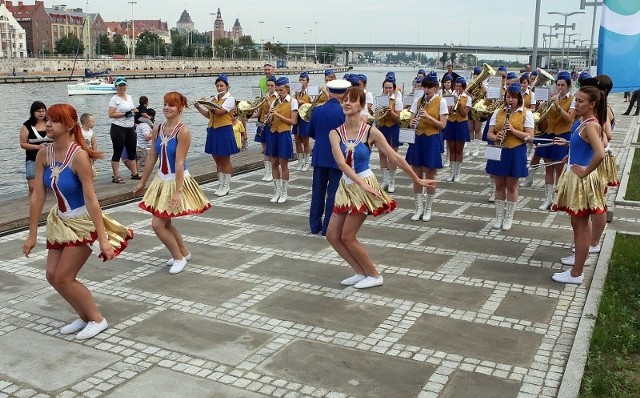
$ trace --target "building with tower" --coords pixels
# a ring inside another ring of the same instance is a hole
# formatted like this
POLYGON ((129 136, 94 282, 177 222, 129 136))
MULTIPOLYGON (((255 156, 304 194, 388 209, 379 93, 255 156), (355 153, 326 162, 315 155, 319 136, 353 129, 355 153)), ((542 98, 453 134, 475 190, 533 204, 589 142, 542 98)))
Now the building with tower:
POLYGON ((222 38, 226 38, 233 39, 234 43, 238 43, 240 38, 243 34, 242 33, 242 28, 238 18, 237 17, 231 31, 225 31, 224 24, 221 14, 220 8, 218 8, 216 18, 214 22, 214 41, 222 38))

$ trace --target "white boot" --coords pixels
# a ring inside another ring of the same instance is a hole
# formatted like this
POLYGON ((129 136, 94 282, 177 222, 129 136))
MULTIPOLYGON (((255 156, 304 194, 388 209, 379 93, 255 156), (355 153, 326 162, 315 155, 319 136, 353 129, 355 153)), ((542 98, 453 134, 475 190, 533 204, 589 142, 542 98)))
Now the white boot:
POLYGON ((283 180, 282 183, 282 189, 280 195, 280 196, 277 201, 277 203, 284 203, 287 201, 288 197, 288 189, 289 181, 287 180, 283 180))
POLYGON ((419 194, 414 194, 415 208, 415 212, 413 216, 411 217, 411 221, 419 221, 423 213, 423 198, 421 193, 417 193, 419 194))
POLYGON ((531 169, 528 173, 527 177, 519 184, 519 187, 530 187, 533 185, 533 181, 535 173, 536 173, 537 169, 531 169))
POLYGON ((302 169, 303 173, 304 171, 308 171, 310 166, 310 154, 306 153, 304 155, 303 153, 304 160, 302 169))
POLYGON ((447 177, 447 181, 452 182, 454 181, 455 173, 455 168, 456 162, 452 161, 449 164, 450 174, 448 178, 447 177))
POLYGON ((218 172, 218 186, 215 192, 213 193, 217 196, 224 196, 222 195, 221 195, 222 189, 223 191, 225 177, 224 173, 220 172, 218 172))
POLYGON ((220 197, 227 195, 230 191, 230 184, 231 174, 223 173, 222 174, 222 179, 219 184, 219 186, 221 185, 220 191, 216 191, 216 195, 220 197))
POLYGON ((470 149, 471 143, 468 144, 464 146, 464 150, 463 155, 465 156, 469 156, 470 154, 470 149))
POLYGON ((296 170, 298 171, 302 171, 304 163, 304 153, 297 153, 297 160, 298 162, 296 170))
POLYGON ((273 179, 274 185, 274 194, 272 198, 270 199, 270 203, 277 203, 280 197, 282 189, 282 180, 278 179, 273 179))
POLYGON ((495 202, 495 193, 496 189, 494 180, 491 177, 490 184, 490 194, 488 200, 490 202, 495 202))
POLYGON ((389 171, 387 168, 383 168, 382 171, 382 180, 381 189, 384 190, 388 188, 389 184, 389 171))
POLYGON ((425 197, 424 212, 422 218, 422 220, 426 222, 431 220, 429 219, 431 219, 432 208, 434 196, 433 194, 426 194, 425 197))
POLYGON ((505 217, 502 226, 502 230, 507 231, 511 230, 516 204, 516 202, 512 202, 508 201, 506 202, 506 206, 505 217))
POLYGON ((262 163, 264 163, 265 173, 262 179, 262 181, 270 182, 273 181, 272 172, 272 166, 270 161, 266 160, 262 163))
POLYGON ((459 182, 460 180, 460 176, 461 162, 455 162, 454 176, 453 181, 455 182, 459 182))
POLYGON ((479 155, 479 151, 481 140, 475 139, 472 142, 473 146, 472 153, 471 151, 472 156, 476 157, 479 155))
POLYGON ((503 200, 496 200, 495 203, 496 218, 493 227, 495 229, 500 229, 503 227, 504 213, 505 201, 503 200))
POLYGON ((538 207, 539 210, 549 210, 553 202, 554 185, 552 184, 545 184, 545 199, 541 206, 538 207))
POLYGON ((389 183, 387 191, 390 193, 394 193, 395 191, 395 186, 396 170, 388 170, 389 174, 389 183))

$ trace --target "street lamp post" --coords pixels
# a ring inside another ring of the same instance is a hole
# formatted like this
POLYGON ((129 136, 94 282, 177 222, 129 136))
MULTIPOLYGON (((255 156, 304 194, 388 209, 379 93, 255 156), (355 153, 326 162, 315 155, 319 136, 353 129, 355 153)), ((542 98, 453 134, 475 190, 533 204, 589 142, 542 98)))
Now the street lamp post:
POLYGON ((286 26, 287 32, 287 60, 289 59, 290 43, 290 31, 292 27, 290 26, 286 26))
POLYGON ((260 44, 261 42, 260 49, 260 56, 261 62, 263 59, 263 27, 264 21, 258 21, 258 22, 260 25, 260 44))
MULTIPOLYGON (((538 25, 541 27, 545 27, 549 28, 549 34, 543 33, 543 48, 547 40, 546 39, 547 37, 550 38, 554 37, 557 38, 557 34, 552 34, 552 30, 553 30, 555 26, 553 25, 549 25, 542 24, 538 25)), ((549 40, 548 49, 549 53, 548 55, 547 68, 549 68, 551 63, 551 40, 549 40)))
POLYGON ((569 16, 580 14, 584 14, 584 11, 577 11, 568 13, 564 13, 558 12, 552 11, 554 12, 548 12, 549 15, 560 15, 564 17, 564 24, 562 25, 556 24, 555 27, 556 30, 562 27, 563 29, 562 52, 561 64, 561 68, 565 67, 564 66, 564 53, 566 37, 566 31, 569 26, 573 30, 575 30, 575 22, 571 25, 567 25, 567 20, 569 16))
POLYGON ((315 33, 314 52, 314 64, 317 63, 318 59, 317 54, 317 39, 318 21, 315 21, 315 33))
POLYGON ((580 9, 583 10, 587 6, 593 6, 593 18, 589 50, 588 63, 587 67, 590 68, 592 63, 594 35, 596 23, 596 19, 597 7, 604 3, 601 1, 596 1, 588 2, 584 0, 581 0, 580 9))
POLYGON ((304 37, 303 54, 303 66, 306 60, 306 50, 307 36, 308 32, 306 31, 303 33, 304 37))
POLYGON ((131 4, 131 13, 132 33, 132 54, 131 58, 132 66, 132 71, 133 69, 133 63, 135 60, 135 43, 136 39, 135 34, 134 10, 134 5, 137 4, 137 1, 130 1, 127 3, 131 4))
POLYGON ((566 43, 563 47, 567 48, 567 60, 566 65, 568 69, 569 66, 569 48, 572 40, 570 39, 574 36, 578 36, 579 38, 579 33, 573 33, 565 35, 567 36, 566 43))

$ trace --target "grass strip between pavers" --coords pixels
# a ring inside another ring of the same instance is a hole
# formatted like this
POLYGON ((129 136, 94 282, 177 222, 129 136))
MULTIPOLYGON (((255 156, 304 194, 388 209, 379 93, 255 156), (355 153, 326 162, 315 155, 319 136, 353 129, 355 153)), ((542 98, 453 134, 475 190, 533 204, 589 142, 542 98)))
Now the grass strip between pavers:
POLYGON ((617 234, 594 329, 579 397, 613 397, 640 397, 640 236, 617 234))
POLYGON ((625 200, 636 201, 640 201, 640 149, 636 148, 634 152, 634 156, 630 173, 627 187, 625 195, 625 200))

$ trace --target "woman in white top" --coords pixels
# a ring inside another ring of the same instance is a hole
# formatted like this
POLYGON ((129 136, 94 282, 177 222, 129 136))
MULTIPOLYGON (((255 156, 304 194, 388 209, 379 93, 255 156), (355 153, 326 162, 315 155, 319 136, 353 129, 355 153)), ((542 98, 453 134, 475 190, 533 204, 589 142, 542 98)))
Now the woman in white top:
POLYGON ((125 164, 131 173, 131 179, 139 180, 141 178, 138 173, 136 161, 136 135, 134 127, 134 114, 137 110, 130 95, 126 94, 127 82, 125 78, 121 76, 115 79, 117 93, 110 99, 108 115, 112 120, 110 135, 113 146, 113 153, 111 161, 113 174, 112 179, 112 183, 124 183, 124 181, 119 175, 119 164, 122 153, 126 147, 127 157, 125 164))

